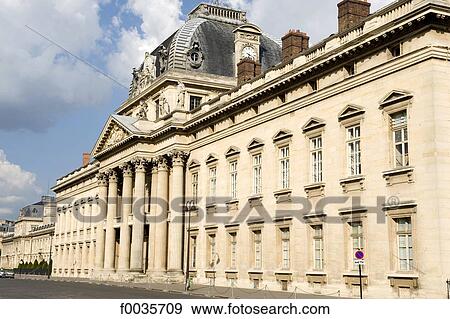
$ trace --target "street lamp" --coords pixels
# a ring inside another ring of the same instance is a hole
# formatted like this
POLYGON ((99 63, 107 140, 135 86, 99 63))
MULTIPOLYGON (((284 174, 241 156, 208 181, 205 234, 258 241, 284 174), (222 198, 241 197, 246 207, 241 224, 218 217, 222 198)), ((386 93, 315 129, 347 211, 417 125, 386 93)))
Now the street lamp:
POLYGON ((446 283, 447 285, 447 298, 450 299, 450 279, 447 279, 446 283))
POLYGON ((191 226, 190 224, 191 210, 194 208, 195 204, 194 200, 190 200, 186 202, 185 209, 185 214, 188 214, 187 219, 188 219, 187 228, 187 251, 186 262, 185 281, 185 291, 189 291, 190 287, 190 257, 190 230, 191 226))

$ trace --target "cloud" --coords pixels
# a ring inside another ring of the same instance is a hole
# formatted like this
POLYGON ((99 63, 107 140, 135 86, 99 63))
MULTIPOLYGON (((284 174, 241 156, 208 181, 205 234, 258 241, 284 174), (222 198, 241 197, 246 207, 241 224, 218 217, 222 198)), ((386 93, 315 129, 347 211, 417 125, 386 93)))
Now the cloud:
MULTIPOLYGON (((337 32, 337 6, 338 0, 322 0, 318 1, 302 0, 284 0, 280 1, 266 0, 228 0, 224 2, 235 8, 239 8, 248 11, 248 16, 250 21, 258 25, 266 32, 280 39, 289 29, 300 29, 307 32, 311 36, 312 43, 318 42, 333 33, 337 32)), ((372 0, 372 12, 394 1, 392 0, 372 0)))
POLYGON ((135 26, 127 27, 123 25, 124 18, 118 17, 113 18, 112 23, 116 26, 121 25, 119 38, 116 45, 116 50, 108 58, 108 70, 117 78, 121 81, 128 83, 131 79, 131 70, 142 62, 146 51, 152 51, 163 41, 178 29, 184 23, 181 19, 182 14, 181 7, 182 4, 180 0, 128 0, 124 6, 122 11, 122 15, 130 14, 140 21, 140 26, 135 26))
POLYGON ((9 162, 4 151, 0 148, 0 214, 11 214, 19 208, 27 204, 26 200, 30 198, 35 198, 39 196, 42 191, 41 187, 37 184, 36 175, 21 168, 19 165, 9 162))
POLYGON ((111 82, 26 27, 28 26, 66 48, 71 52, 85 58, 98 54, 97 42, 104 36, 99 24, 99 8, 98 1, 88 0, 55 0, 25 1, 3 0, 0 9, 0 18, 3 22, 0 31, 0 37, 5 45, 0 46, 0 107, 0 130, 12 131, 22 129, 34 131, 44 131, 53 124, 62 113, 74 108, 95 106, 106 100, 111 91, 111 82))

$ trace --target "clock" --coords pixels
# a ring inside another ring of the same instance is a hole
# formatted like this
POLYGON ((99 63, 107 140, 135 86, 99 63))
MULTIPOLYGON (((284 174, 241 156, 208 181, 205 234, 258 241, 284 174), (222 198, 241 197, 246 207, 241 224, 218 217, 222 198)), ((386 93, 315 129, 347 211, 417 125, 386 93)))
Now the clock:
POLYGON ((245 46, 242 50, 241 55, 243 59, 249 59, 256 60, 257 54, 256 55, 256 50, 251 46, 245 46))

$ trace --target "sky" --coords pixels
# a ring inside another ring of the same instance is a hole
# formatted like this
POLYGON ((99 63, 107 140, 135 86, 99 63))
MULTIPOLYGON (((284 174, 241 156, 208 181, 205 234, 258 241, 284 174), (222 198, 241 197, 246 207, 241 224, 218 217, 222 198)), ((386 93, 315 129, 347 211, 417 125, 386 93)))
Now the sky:
MULTIPOLYGON (((182 0, 0 0, 0 89, 0 219, 15 219, 20 207, 39 201, 41 195, 48 194, 58 178, 81 166, 83 152, 91 151, 108 117, 127 98, 132 68, 141 64, 145 51, 150 51, 180 27, 186 19, 187 14, 199 3, 210 1, 182 0)), ((290 29, 299 29, 310 34, 312 44, 337 31, 337 0, 227 0, 221 2, 247 11, 250 22, 257 24, 268 34, 280 38, 290 29)), ((372 12, 394 0, 372 0, 372 12)))

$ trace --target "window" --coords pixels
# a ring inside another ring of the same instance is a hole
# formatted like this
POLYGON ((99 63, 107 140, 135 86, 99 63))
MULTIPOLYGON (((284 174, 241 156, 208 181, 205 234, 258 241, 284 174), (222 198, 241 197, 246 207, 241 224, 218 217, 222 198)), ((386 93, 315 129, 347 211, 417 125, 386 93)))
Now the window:
POLYGON ((230 195, 232 199, 236 199, 237 197, 237 161, 233 161, 229 163, 230 181, 230 195))
POLYGON ((404 271, 409 271, 413 270, 413 257, 412 236, 412 232, 411 217, 403 218, 396 219, 397 235, 398 256, 399 264, 399 270, 404 271))
POLYGON ((289 228, 282 228, 281 231, 281 238, 282 258, 282 269, 287 271, 290 267, 290 232, 289 228))
POLYGON ((192 173, 192 195, 194 203, 195 204, 199 203, 198 202, 198 173, 192 173))
POLYGON ((211 167, 209 170, 209 194, 211 197, 215 197, 216 195, 217 177, 217 168, 215 167, 211 167))
POLYGON ((262 235, 261 230, 255 230, 254 232, 253 230, 254 250, 254 265, 255 269, 261 269, 262 267, 262 235))
POLYGON ((215 265, 216 261, 216 236, 215 234, 211 234, 208 236, 209 248, 209 264, 212 269, 215 265))
POLYGON ((262 154, 258 154, 253 156, 253 193, 254 195, 261 194, 262 192, 262 154))
POLYGON ((199 107, 201 103, 202 99, 203 98, 199 96, 195 96, 191 95, 190 98, 190 109, 191 111, 199 107))
POLYGON ((197 252, 197 236, 191 236, 191 266, 194 270, 196 268, 196 264, 197 262, 196 258, 197 252))
POLYGON ((313 256, 314 270, 323 270, 323 229, 322 225, 314 225, 316 226, 312 226, 313 234, 313 256))
POLYGON ((229 264, 231 269, 236 269, 237 267, 237 233, 235 232, 231 232, 233 233, 229 233, 230 243, 230 264, 229 264))
POLYGON ((407 123, 407 114, 406 109, 402 111, 398 112, 391 115, 391 123, 393 138, 394 155, 394 159, 395 167, 401 167, 408 166, 409 164, 408 132, 407 123))
POLYGON ((322 137, 320 136, 318 137, 312 138, 310 139, 311 159, 312 181, 313 183, 317 183, 322 182, 322 137))
POLYGON ((355 254, 356 251, 360 250, 364 250, 363 232, 362 223, 363 222, 353 222, 349 224, 350 226, 351 231, 350 235, 352 248, 352 252, 351 261, 353 265, 353 269, 358 269, 358 266, 354 264, 355 254))
POLYGON ((279 150, 280 172, 280 180, 281 188, 284 189, 288 189, 290 185, 290 171, 289 146, 284 146, 286 147, 281 147, 279 150))
POLYGON ((350 176, 359 175, 362 173, 361 167, 361 160, 360 137, 360 125, 347 128, 347 160, 348 172, 350 176))

